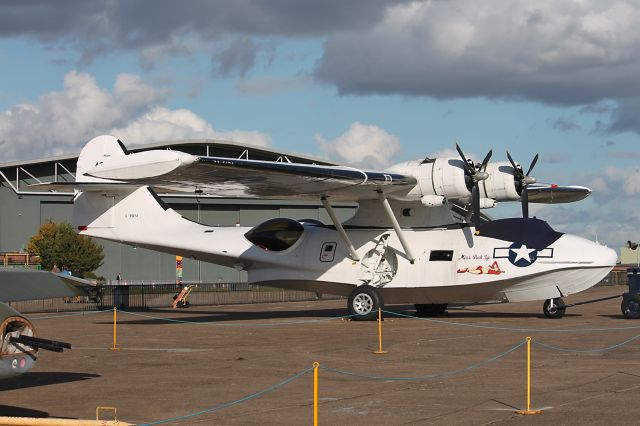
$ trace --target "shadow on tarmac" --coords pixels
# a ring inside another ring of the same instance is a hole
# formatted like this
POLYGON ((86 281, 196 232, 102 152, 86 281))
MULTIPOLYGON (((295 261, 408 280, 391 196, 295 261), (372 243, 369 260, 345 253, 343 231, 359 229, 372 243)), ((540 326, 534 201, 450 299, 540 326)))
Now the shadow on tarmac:
MULTIPOLYGON (((118 324, 137 325, 155 325, 173 323, 169 320, 139 317, 135 318, 131 315, 146 315, 166 318, 177 321, 172 324, 181 324, 185 322, 202 323, 213 323, 236 322, 264 320, 278 320, 297 319, 302 322, 314 319, 327 319, 341 317, 347 315, 346 309, 339 308, 319 309, 273 310, 256 311, 196 310, 192 308, 178 310, 158 309, 153 308, 143 311, 136 311, 129 315, 123 310, 118 317, 118 324)), ((455 319, 476 318, 480 319, 493 318, 545 318, 542 312, 489 312, 469 307, 465 308, 451 308, 445 315, 426 318, 443 319, 455 319)), ((415 316, 415 308, 411 305, 393 305, 385 308, 386 310, 410 316, 415 316)), ((94 322, 98 324, 111 324, 112 320, 103 320, 94 322)), ((404 318, 401 316, 395 316, 391 314, 383 314, 387 318, 404 318)), ((567 312, 564 317, 573 317, 581 315, 567 312)))
MULTIPOLYGON (((29 372, 27 373, 13 378, 0 381, 0 391, 4 391, 44 386, 79 381, 88 380, 94 378, 100 377, 100 375, 88 373, 64 372, 29 372)), ((0 413, 4 412, 1 405, 0 406, 0 413)))
POLYGON ((23 417, 44 418, 48 418, 49 416, 47 412, 40 411, 27 408, 3 405, 0 405, 0 416, 23 417))
MULTIPOLYGON (((628 318, 621 314, 611 314, 607 315, 597 315, 600 317, 608 318, 612 319, 625 320, 629 321, 632 323, 634 322, 632 318, 628 318)), ((639 320, 637 324, 634 325, 640 325, 640 321, 639 320)))
MULTIPOLYGON (((296 310, 250 311, 218 311, 214 309, 203 311, 194 310, 192 308, 178 310, 158 309, 149 309, 142 312, 137 311, 132 314, 137 315, 146 315, 173 319, 178 321, 185 322, 205 323, 246 321, 259 320, 275 320, 279 319, 284 320, 293 318, 326 319, 347 315, 346 309, 316 309, 308 310, 304 309, 296 310)), ((140 319, 133 319, 133 316, 127 316, 126 312, 119 311, 118 324, 144 325, 157 324, 167 324, 169 321, 159 319, 138 317, 140 319)), ((97 324, 112 324, 111 320, 95 322, 97 324)), ((174 322, 174 324, 180 324, 180 322, 174 322)))

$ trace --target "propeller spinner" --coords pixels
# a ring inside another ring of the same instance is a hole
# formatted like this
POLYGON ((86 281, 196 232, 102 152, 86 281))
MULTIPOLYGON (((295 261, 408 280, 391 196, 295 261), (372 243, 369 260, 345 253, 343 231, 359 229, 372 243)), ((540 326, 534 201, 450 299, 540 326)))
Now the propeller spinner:
POLYGON ((531 176, 530 177, 531 172, 536 164, 539 157, 538 153, 535 155, 526 174, 524 172, 521 166, 515 163, 515 162, 507 150, 506 154, 514 170, 514 178, 516 185, 516 190, 521 197, 523 218, 529 218, 528 203, 528 197, 527 186, 536 182, 536 178, 531 176))

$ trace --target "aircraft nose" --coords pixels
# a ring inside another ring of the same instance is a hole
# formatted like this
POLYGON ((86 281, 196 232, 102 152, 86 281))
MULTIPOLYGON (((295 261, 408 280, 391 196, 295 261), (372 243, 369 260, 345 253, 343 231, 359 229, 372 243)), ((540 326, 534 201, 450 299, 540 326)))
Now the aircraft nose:
POLYGON ((593 266, 606 267, 612 267, 616 265, 618 257, 616 251, 601 244, 578 236, 565 234, 562 238, 565 244, 563 247, 568 251, 570 259, 572 257, 577 262, 590 262, 593 266))
POLYGON ((589 241, 590 245, 589 253, 592 261, 599 266, 605 266, 612 267, 616 265, 618 257, 616 251, 601 244, 593 241, 589 241))

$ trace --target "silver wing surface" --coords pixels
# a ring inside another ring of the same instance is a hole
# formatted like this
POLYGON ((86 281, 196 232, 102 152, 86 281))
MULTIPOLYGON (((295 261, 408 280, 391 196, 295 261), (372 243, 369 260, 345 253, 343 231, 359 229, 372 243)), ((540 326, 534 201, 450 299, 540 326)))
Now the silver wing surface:
POLYGON ((175 167, 163 168, 161 173, 149 173, 142 170, 137 174, 129 170, 126 181, 115 179, 118 175, 112 166, 107 170, 107 164, 88 172, 90 176, 109 179, 124 184, 148 185, 160 192, 186 192, 226 197, 316 200, 324 196, 330 197, 334 200, 352 201, 376 198, 378 190, 388 194, 408 192, 417 184, 415 177, 391 172, 365 171, 356 168, 341 166, 305 164, 216 157, 194 157, 190 160, 182 158, 175 167))

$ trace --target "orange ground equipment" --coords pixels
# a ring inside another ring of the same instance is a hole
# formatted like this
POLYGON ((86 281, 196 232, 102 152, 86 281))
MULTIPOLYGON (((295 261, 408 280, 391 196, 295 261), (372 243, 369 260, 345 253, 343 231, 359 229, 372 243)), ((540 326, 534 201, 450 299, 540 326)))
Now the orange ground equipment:
POLYGON ((190 285, 185 285, 179 293, 174 296, 174 300, 172 304, 172 308, 187 308, 189 305, 188 299, 189 295, 193 289, 194 286, 190 285))

